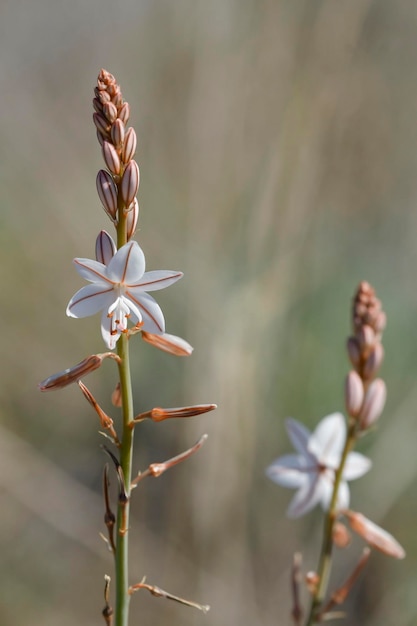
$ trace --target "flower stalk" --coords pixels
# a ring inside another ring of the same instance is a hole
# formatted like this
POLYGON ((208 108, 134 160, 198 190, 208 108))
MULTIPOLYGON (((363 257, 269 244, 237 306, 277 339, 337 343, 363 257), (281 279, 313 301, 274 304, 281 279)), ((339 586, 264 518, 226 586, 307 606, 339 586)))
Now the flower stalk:
POLYGON ((187 459, 201 448, 208 435, 203 435, 193 447, 162 463, 152 463, 146 471, 132 479, 134 432, 142 420, 148 418, 157 423, 174 418, 200 415, 216 408, 215 404, 202 404, 171 409, 156 408, 135 417, 130 364, 130 340, 138 334, 148 343, 175 356, 189 356, 193 349, 185 340, 165 332, 165 320, 161 309, 149 292, 164 288, 174 283, 182 277, 182 272, 165 270, 145 271, 145 256, 139 244, 132 239, 138 223, 139 205, 136 197, 140 181, 139 167, 134 159, 137 143, 136 134, 133 128, 126 128, 130 113, 129 104, 124 101, 118 84, 109 72, 101 69, 95 90, 93 118, 106 169, 100 170, 96 178, 97 192, 105 213, 116 230, 116 242, 104 229, 98 234, 95 247, 95 260, 81 258, 73 259, 77 272, 90 283, 78 290, 67 305, 67 316, 81 318, 101 312, 101 334, 109 352, 88 357, 76 365, 48 378, 40 384, 41 391, 58 389, 76 382, 86 399, 97 413, 105 436, 117 450, 115 455, 107 446, 101 446, 110 458, 115 469, 119 485, 116 515, 112 510, 109 488, 109 465, 105 466, 103 475, 104 521, 107 528, 107 537, 102 535, 114 557, 114 610, 110 603, 110 576, 105 576, 105 607, 102 613, 107 626, 128 626, 130 598, 134 590, 146 589, 156 596, 167 598, 204 611, 208 611, 208 606, 186 600, 144 582, 131 586, 129 580, 129 552, 130 504, 132 491, 145 476, 158 477, 164 472, 187 459), (121 424, 117 424, 103 409, 80 378, 99 368, 106 357, 117 362, 119 379, 112 397, 113 406, 121 409, 121 424))

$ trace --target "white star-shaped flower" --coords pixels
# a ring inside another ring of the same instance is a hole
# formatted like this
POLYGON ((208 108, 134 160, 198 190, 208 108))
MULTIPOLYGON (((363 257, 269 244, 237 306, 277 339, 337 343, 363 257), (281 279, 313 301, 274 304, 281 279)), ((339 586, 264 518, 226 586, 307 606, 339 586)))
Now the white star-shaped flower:
POLYGON ((136 241, 130 241, 117 251, 110 236, 102 230, 96 242, 106 244, 100 253, 96 251, 98 261, 80 258, 73 259, 78 273, 92 284, 82 287, 71 299, 67 307, 67 315, 76 318, 86 317, 102 311, 101 326, 102 336, 108 348, 113 350, 122 332, 126 332, 128 319, 135 324, 142 323, 142 329, 150 333, 161 334, 165 329, 165 321, 161 309, 155 300, 147 292, 162 289, 172 284, 182 277, 182 272, 161 270, 145 272, 145 258, 142 250, 136 241))
MULTIPOLYGON (((346 437, 346 426, 344 416, 339 413, 334 413, 322 419, 313 433, 296 420, 288 419, 286 424, 288 433, 291 441, 298 453, 285 455, 275 460, 266 470, 266 475, 275 482, 285 487, 298 489, 289 506, 286 514, 290 517, 295 518, 303 515, 320 503, 325 511, 329 508, 334 486, 335 472, 339 466, 346 437)), ((346 481, 358 478, 367 472, 371 466, 371 461, 360 453, 350 452, 347 457, 341 481, 339 486, 337 508, 342 509, 348 508, 349 502, 349 489, 346 481)))

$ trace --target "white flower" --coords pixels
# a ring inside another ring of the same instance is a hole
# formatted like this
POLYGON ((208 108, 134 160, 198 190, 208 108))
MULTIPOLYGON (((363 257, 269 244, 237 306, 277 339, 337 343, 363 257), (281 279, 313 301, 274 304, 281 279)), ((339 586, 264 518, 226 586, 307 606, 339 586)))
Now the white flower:
MULTIPOLYGON (((334 485, 335 473, 339 466, 346 436, 346 426, 343 414, 335 413, 322 419, 313 434, 299 422, 292 419, 287 420, 287 429, 290 439, 298 453, 285 455, 277 459, 267 468, 266 473, 269 478, 280 485, 298 490, 291 502, 287 512, 289 517, 298 517, 306 513, 320 502, 325 511, 330 505, 334 485)), ((371 461, 358 452, 350 452, 347 457, 338 492, 337 509, 348 508, 349 502, 349 489, 346 481, 358 478, 367 472, 371 466, 371 461)))
POLYGON ((73 259, 78 273, 92 284, 82 287, 71 299, 67 307, 67 315, 76 318, 86 317, 102 311, 101 326, 103 339, 109 348, 113 350, 122 332, 126 332, 128 318, 134 323, 143 323, 142 328, 149 333, 162 334, 166 328, 163 314, 158 304, 147 292, 162 289, 172 284, 182 277, 183 273, 165 270, 145 272, 145 258, 142 250, 136 241, 130 241, 114 253, 115 247, 109 235, 102 230, 97 240, 105 244, 105 250, 100 254, 96 253, 98 261, 80 258, 73 259))

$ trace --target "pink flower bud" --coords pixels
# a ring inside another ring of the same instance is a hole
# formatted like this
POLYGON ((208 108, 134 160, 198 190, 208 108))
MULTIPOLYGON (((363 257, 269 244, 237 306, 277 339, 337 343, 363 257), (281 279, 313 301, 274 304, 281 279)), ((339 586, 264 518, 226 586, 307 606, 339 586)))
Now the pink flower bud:
POLYGON ((130 108, 129 104, 126 102, 121 106, 118 117, 126 126, 130 116, 130 108))
POLYGON ((121 167, 120 159, 114 146, 109 141, 104 141, 102 147, 102 152, 105 163, 107 167, 114 175, 119 175, 121 167))
POLYGON ((123 175, 120 187, 121 195, 124 203, 127 208, 133 203, 139 187, 140 177, 139 168, 137 164, 133 159, 127 165, 123 175))
POLYGON ((126 133, 123 147, 121 155, 122 161, 127 164, 133 157, 136 151, 137 141, 136 133, 131 126, 126 133))
POLYGON ((129 241, 133 236, 136 231, 139 213, 139 205, 136 197, 133 203, 133 207, 128 210, 126 217, 126 222, 127 240, 129 241))
POLYGON ((354 337, 349 337, 347 344, 347 349, 349 358, 353 366, 356 368, 360 365, 360 357, 361 356, 360 349, 357 339, 354 337))
POLYGON ((114 242, 110 235, 106 231, 102 230, 99 234, 96 240, 96 245, 95 249, 96 253, 96 260, 104 265, 108 265, 110 261, 113 257, 117 250, 114 242))
POLYGON ((110 128, 110 124, 103 114, 99 113, 94 113, 93 116, 93 120, 95 125, 97 129, 102 135, 106 137, 108 135, 110 128))
POLYGON ((346 378, 345 387, 345 401, 348 414, 355 418, 359 414, 364 398, 364 390, 362 381, 357 372, 352 370, 349 373, 346 378))
POLYGON ((121 146, 125 137, 125 125, 120 119, 116 119, 111 128, 111 138, 114 145, 118 150, 121 146))
POLYGON ((97 191, 104 208, 110 217, 114 220, 117 215, 117 188, 110 174, 104 170, 99 170, 96 180, 97 191))
POLYGON ((105 116, 110 123, 112 123, 116 120, 117 116, 117 107, 111 102, 107 102, 103 104, 103 112, 105 116))
POLYGON ((364 325, 359 329, 358 336, 359 343, 362 349, 368 348, 374 345, 376 337, 375 336, 375 332, 371 326, 367 325, 364 325))
POLYGON ((175 408, 170 408, 166 409, 158 407, 154 408, 149 412, 149 416, 154 422, 158 422, 173 418, 192 417, 211 411, 217 408, 217 405, 213 404, 203 404, 201 405, 197 405, 175 408))
POLYGON ((381 343, 377 342, 373 347, 370 352, 368 356, 364 365, 363 372, 364 377, 368 379, 373 378, 379 369, 382 363, 384 356, 384 351, 383 347, 381 343))
POLYGON ((386 397, 386 385, 382 379, 375 379, 368 388, 365 397, 364 402, 359 415, 360 422, 362 430, 365 430, 374 424, 380 416, 385 405, 386 397))

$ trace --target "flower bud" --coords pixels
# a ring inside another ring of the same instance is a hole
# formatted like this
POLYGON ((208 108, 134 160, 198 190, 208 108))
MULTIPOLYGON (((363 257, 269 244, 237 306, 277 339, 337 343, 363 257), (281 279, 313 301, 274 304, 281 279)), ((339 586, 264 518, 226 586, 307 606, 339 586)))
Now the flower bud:
POLYGON ((101 169, 98 173, 96 180, 97 191, 104 208, 110 217, 114 220, 117 215, 117 187, 109 173, 101 169))
POLYGON ((359 535, 371 546, 388 555, 398 559, 401 559, 405 557, 405 551, 399 543, 393 536, 373 522, 360 513, 352 511, 344 511, 345 514, 353 531, 359 535))
POLYGON ((375 423, 380 416, 385 405, 386 397, 386 385, 382 379, 375 379, 370 385, 367 390, 365 397, 359 416, 361 426, 362 430, 367 429, 375 423))
POLYGON ((360 352, 360 348, 357 339, 354 337, 349 337, 347 343, 347 349, 349 358, 353 366, 356 368, 359 366, 360 362, 361 353, 360 352))
POLYGON ((358 332, 358 336, 359 344, 362 350, 370 347, 374 345, 376 337, 375 336, 375 332, 371 326, 365 324, 365 325, 361 326, 358 332))
POLYGON ((111 102, 107 102, 103 104, 103 112, 105 116, 110 123, 112 123, 116 120, 117 116, 117 107, 111 102))
POLYGON ((121 146, 125 137, 125 125, 120 119, 116 119, 111 128, 111 138, 114 145, 118 150, 121 146))
POLYGON ((98 98, 94 98, 93 101, 93 106, 96 112, 102 114, 103 112, 103 105, 99 99, 98 98))
POLYGON ((117 250, 114 242, 110 235, 106 231, 102 230, 99 234, 96 240, 96 245, 95 250, 96 256, 96 260, 104 265, 108 265, 110 261, 113 257, 117 250))
POLYGON ((136 151, 137 141, 135 130, 132 127, 127 130, 121 154, 121 158, 124 163, 128 163, 133 157, 136 151))
POLYGON ((137 164, 133 159, 127 165, 123 175, 120 187, 121 195, 124 203, 127 208, 133 203, 139 187, 140 177, 139 168, 137 164))
POLYGON ((103 114, 99 113, 94 113, 93 116, 93 120, 96 127, 99 132, 105 137, 107 137, 110 129, 110 124, 103 114))
POLYGON ((382 363, 384 356, 384 351, 383 347, 381 343, 377 342, 373 347, 370 352, 365 362, 363 370, 363 374, 364 378, 368 379, 373 378, 379 369, 382 363))
POLYGON ((193 350, 193 347, 183 339, 179 337, 165 333, 159 335, 143 331, 141 332, 142 339, 161 350, 176 356, 190 356, 193 350))
POLYGON ((356 371, 351 370, 346 378, 345 387, 345 401, 348 414, 355 418, 358 415, 363 403, 364 397, 364 390, 362 380, 356 371))
POLYGON ((136 197, 133 203, 133 207, 129 209, 126 215, 126 232, 128 242, 132 238, 136 230, 137 226, 138 219, 139 213, 139 205, 136 197))
POLYGON ((121 106, 118 117, 126 126, 130 116, 130 108, 129 104, 126 102, 121 106))
POLYGON ((107 141, 103 141, 102 150, 103 158, 107 167, 114 175, 119 175, 121 167, 120 159, 115 148, 111 143, 107 141))

